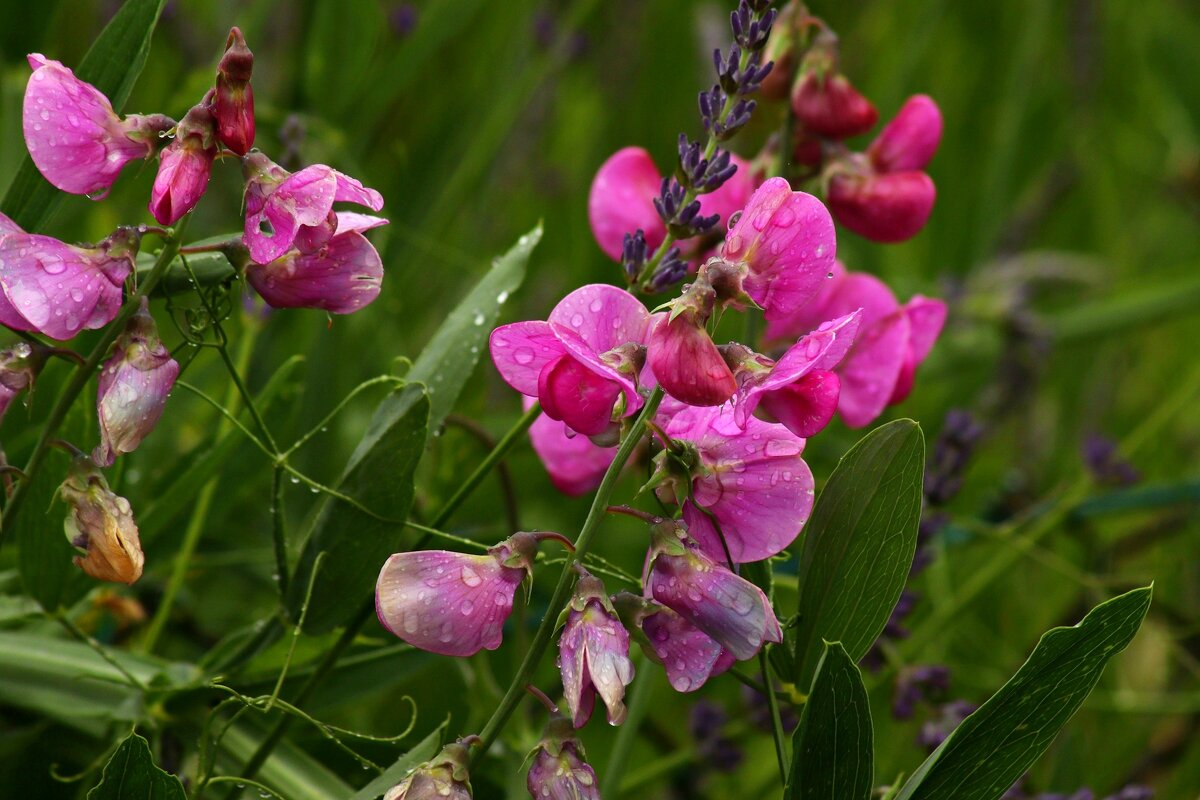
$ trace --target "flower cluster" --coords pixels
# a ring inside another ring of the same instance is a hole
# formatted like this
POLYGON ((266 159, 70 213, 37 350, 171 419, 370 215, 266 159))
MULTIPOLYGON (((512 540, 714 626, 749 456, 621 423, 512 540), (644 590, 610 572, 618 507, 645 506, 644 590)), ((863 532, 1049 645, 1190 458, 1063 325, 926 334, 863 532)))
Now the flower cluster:
MULTIPOLYGON (((363 232, 388 222, 383 218, 335 210, 335 203, 351 203, 378 212, 384 203, 379 193, 324 165, 313 165, 291 175, 255 149, 254 99, 251 84, 253 57, 240 30, 233 28, 210 90, 178 121, 161 114, 119 116, 106 96, 59 62, 34 53, 27 58, 32 71, 23 100, 22 119, 25 142, 33 163, 49 183, 65 192, 103 199, 129 162, 157 157, 158 167, 147 208, 159 225, 175 225, 201 201, 217 159, 238 158, 245 176, 245 218, 242 234, 215 246, 199 246, 190 251, 221 250, 270 306, 315 308, 334 313, 350 313, 370 303, 379 294, 383 263, 363 232)), ((60 494, 72 507, 67 523, 69 537, 87 555, 76 560, 84 570, 98 579, 129 583, 141 576, 143 556, 129 503, 112 492, 96 467, 110 467, 118 456, 134 451, 157 424, 181 368, 160 337, 146 297, 153 284, 138 289, 137 258, 144 235, 175 236, 175 232, 148 225, 122 226, 98 244, 76 245, 24 230, 14 221, 0 214, 0 323, 28 339, 0 353, 0 416, 19 392, 30 387, 50 354, 81 360, 71 352, 40 344, 35 334, 66 342, 84 330, 110 328, 111 352, 99 367, 96 409, 101 439, 89 458, 80 455, 60 494)))

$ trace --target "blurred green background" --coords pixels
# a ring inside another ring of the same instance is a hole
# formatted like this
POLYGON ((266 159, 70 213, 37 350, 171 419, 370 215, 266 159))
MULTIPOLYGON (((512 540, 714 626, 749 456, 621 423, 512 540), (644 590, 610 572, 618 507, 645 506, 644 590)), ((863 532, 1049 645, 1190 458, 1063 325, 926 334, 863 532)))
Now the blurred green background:
MULTIPOLYGON (((949 298, 951 320, 908 401, 888 413, 919 420, 932 443, 949 408, 969 408, 988 428, 931 567, 912 585, 922 598, 893 656, 902 664, 948 663, 954 696, 981 702, 1020 665, 1044 629, 1077 621, 1089 606, 1133 586, 1156 581, 1154 604, 1138 636, 1034 772, 1031 787, 1068 792, 1088 785, 1102 795, 1136 779, 1167 800, 1200 797, 1200 361, 1200 12, 1189 1, 812 2, 842 39, 842 68, 888 119, 910 93, 928 93, 942 106, 946 135, 930 169, 940 196, 927 230, 903 246, 879 246, 839 231, 839 253, 847 266, 881 275, 902 299, 918 292, 949 298), (1127 454, 1142 477, 1131 488, 1090 481, 1081 451, 1089 433, 1137 446, 1127 454), (1033 524, 1045 527, 1036 543, 1022 538, 1033 524)), ((230 24, 240 26, 256 56, 257 145, 289 168, 325 162, 382 191, 391 225, 375 235, 387 270, 380 299, 360 314, 332 319, 312 311, 273 313, 258 337, 247 377, 254 392, 294 353, 306 357, 266 416, 284 443, 310 428, 355 385, 412 357, 498 253, 542 219, 546 227, 523 289, 507 303, 503 321, 543 317, 559 297, 580 283, 621 281, 592 239, 585 214, 589 181, 600 163, 621 145, 642 145, 668 168, 679 130, 698 136, 696 93, 711 82, 710 51, 726 43, 729 3, 676 0, 204 2, 170 2, 126 111, 182 116, 209 85, 230 24)), ((267 461, 247 445, 226 461, 199 548, 159 652, 182 662, 196 662, 221 636, 274 610, 267 461)), ((322 720, 387 736, 404 728, 410 695, 420 708, 415 739, 451 715, 450 731, 467 733, 483 723, 522 653, 519 629, 497 653, 456 664, 398 648, 373 622, 351 658, 305 707, 322 720)), ((714 680, 699 694, 724 706, 746 758, 732 774, 707 768, 681 722, 697 696, 670 693, 658 667, 643 665, 654 698, 625 776, 646 778, 629 797, 768 796, 776 780, 771 738, 745 722, 747 705, 737 682, 714 680)), ((82 724, 71 706, 9 696, 0 704, 0 796, 79 797, 95 779, 60 784, 50 776, 84 771, 129 723, 82 724)), ((191 508, 156 508, 157 498, 217 423, 216 413, 188 393, 176 392, 156 433, 112 478, 140 518, 156 514, 143 581, 121 593, 154 613, 191 508)), ((30 51, 76 65, 117 2, 0 2, 0 189, 24 156, 19 117, 30 51)), ((103 204, 69 197, 45 232, 72 241, 100 240, 117 224, 146 222, 153 167, 134 165, 103 204)), ((555 493, 531 450, 522 446, 509 460, 520 527, 576 531, 588 504, 555 493)), ((435 510, 487 449, 454 421, 425 456, 417 507, 435 510)), ((879 783, 914 768, 923 756, 913 740, 919 723, 890 720, 891 681, 887 672, 872 677, 879 783)), ((380 394, 360 396, 304 453, 297 466, 322 480, 338 476, 380 394)), ((519 416, 519 400, 484 362, 457 409, 497 437, 519 416)), ((204 703, 153 708, 152 744, 161 764, 187 770, 204 703)), ((239 230, 240 172, 221 162, 188 231, 192 239, 239 230)), ((13 406, 0 432, 9 460, 21 464, 66 370, 50 366, 29 408, 13 406)), ((502 491, 493 479, 455 516, 451 529, 489 543, 509 533, 502 491)), ((62 635, 21 602, 11 545, 0 552, 4 627, 62 635)), ((368 776, 313 729, 297 725, 290 740, 354 786, 368 776)), ((637 524, 606 522, 599 552, 636 572, 645 540, 637 524)), ((808 445, 818 484, 859 434, 836 424, 808 445)), ((512 754, 476 777, 478 796, 522 796, 512 754)), ((732 148, 750 158, 780 122, 783 108, 767 106, 732 148)), ((217 358, 204 351, 187 368, 185 379, 221 397, 227 381, 217 358)), ((298 485, 287 496, 288 527, 297 541, 317 498, 298 485)), ((601 777, 614 734, 597 720, 583 734, 601 777)), ((506 747, 531 746, 541 721, 529 703, 506 747)), ((137 641, 100 609, 93 633, 107 641, 137 641)), ((280 646, 252 665, 268 692, 284 653, 280 646)), ((299 641, 297 666, 317 658, 333 637, 299 641)), ((388 764, 402 746, 367 743, 362 749, 388 764)), ((154 308, 170 347, 182 342, 161 307, 154 308)), ((235 348, 246 322, 237 314, 229 325, 235 348)), ((552 580, 539 572, 533 611, 552 580)), ((631 498, 638 481, 629 475, 617 496, 631 498)))

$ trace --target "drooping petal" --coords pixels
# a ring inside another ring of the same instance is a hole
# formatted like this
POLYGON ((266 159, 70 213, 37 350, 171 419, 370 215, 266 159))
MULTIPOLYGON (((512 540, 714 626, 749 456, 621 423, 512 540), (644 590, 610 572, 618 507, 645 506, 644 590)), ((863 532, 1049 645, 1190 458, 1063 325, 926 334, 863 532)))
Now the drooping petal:
POLYGON ((352 313, 371 303, 379 294, 383 275, 382 262, 374 246, 360 233, 352 231, 334 236, 323 249, 310 253, 290 252, 275 261, 265 264, 250 263, 246 269, 247 279, 268 304, 275 308, 313 308, 339 314, 352 313))
POLYGON ((906 171, 863 176, 836 176, 831 180, 826 200, 834 217, 840 223, 861 236, 876 242, 893 243, 910 239, 923 229, 931 213, 936 197, 936 189, 932 180, 926 173, 918 171, 906 171))
POLYGON ((839 140, 859 135, 870 130, 878 120, 878 113, 873 104, 856 89, 843 74, 821 75, 809 70, 795 85, 791 98, 792 109, 805 129, 824 137, 839 140))
POLYGON ((338 233, 363 232, 388 224, 389 220, 381 217, 353 212, 337 211, 336 216, 337 224, 336 228, 338 233))
POLYGON ((666 236, 666 229, 653 206, 653 199, 658 194, 662 177, 648 152, 638 147, 627 147, 618 151, 601 166, 594 179, 589 193, 588 214, 592 231, 602 251, 616 262, 621 260, 625 234, 632 234, 639 229, 643 231, 648 249, 652 251, 659 246, 666 236))
POLYGON ((606 707, 608 724, 617 725, 624 721, 627 712, 623 703, 625 688, 632 682, 634 675, 633 665, 629 657, 629 635, 619 621, 602 608, 599 600, 591 600, 584 612, 587 624, 584 629, 584 644, 587 654, 590 681, 606 707))
POLYGON ((539 377, 538 395, 547 416, 565 423, 570 429, 587 436, 597 435, 605 431, 610 423, 615 402, 622 390, 619 384, 590 370, 571 355, 564 355, 546 365, 539 377))
POLYGON ((334 171, 336 183, 336 189, 334 198, 335 202, 349 202, 366 207, 376 212, 382 209, 384 202, 382 196, 378 191, 366 187, 359 181, 340 172, 334 171))
POLYGON ((941 139, 943 123, 939 108, 931 98, 925 95, 915 95, 908 99, 894 118, 888 123, 869 147, 867 153, 876 168, 882 172, 900 172, 924 169, 935 154, 941 139))
POLYGON ((381 570, 376 587, 376 609, 381 624, 398 637, 418 648, 447 656, 470 656, 482 649, 494 650, 501 644, 503 623, 511 612, 516 590, 527 573, 524 569, 503 566, 493 554, 476 556, 444 551, 418 551, 391 555, 381 570))
POLYGON ((217 149, 215 142, 215 120, 207 105, 200 104, 192 108, 178 127, 175 138, 160 154, 159 168, 153 185, 149 209, 161 225, 172 225, 196 205, 206 190, 217 149))
POLYGON ((546 365, 566 354, 565 348, 548 323, 543 321, 524 321, 497 327, 490 336, 489 345, 493 361, 502 378, 515 390, 529 397, 538 397, 539 376, 546 365))
POLYGON ((751 198, 738 221, 728 233, 721 251, 722 257, 731 262, 744 262, 750 271, 744 282, 744 289, 765 311, 766 320, 779 319, 809 301, 821 288, 835 261, 836 249, 835 231, 829 212, 817 198, 802 192, 793 192, 787 181, 781 178, 771 178, 761 185, 751 198))
POLYGON ((145 558, 141 548, 139 532, 128 501, 112 492, 103 476, 86 457, 79 457, 59 490, 60 496, 69 506, 68 516, 64 522, 64 531, 74 546, 86 551, 85 555, 74 557, 73 562, 90 576, 100 580, 132 584, 142 576, 145 558))
POLYGON ((892 397, 907 355, 909 335, 909 321, 903 310, 898 308, 886 317, 863 331, 856 346, 839 370, 841 381, 839 411, 843 420, 851 428, 864 427, 880 415, 892 397))
POLYGON ((693 315, 685 312, 671 322, 666 314, 658 315, 652 323, 647 350, 647 364, 666 393, 686 404, 698 406, 714 406, 722 404, 732 397, 737 388, 734 376, 705 328, 697 323, 693 315))
POLYGON ((643 618, 641 626, 657 658, 662 662, 672 687, 678 692, 690 692, 701 688, 709 678, 723 671, 721 662, 725 660, 724 669, 731 665, 732 660, 721 659, 726 651, 714 640, 671 609, 660 605, 657 611, 643 618))
MULTIPOLYGON (((541 413, 530 429, 530 436, 533 447, 546 469, 552 482, 557 489, 570 496, 580 496, 597 488, 616 454, 617 447, 601 447, 596 445, 585 435, 569 435, 566 425, 541 413)), ((526 407, 534 402, 531 397, 526 399, 526 407)))

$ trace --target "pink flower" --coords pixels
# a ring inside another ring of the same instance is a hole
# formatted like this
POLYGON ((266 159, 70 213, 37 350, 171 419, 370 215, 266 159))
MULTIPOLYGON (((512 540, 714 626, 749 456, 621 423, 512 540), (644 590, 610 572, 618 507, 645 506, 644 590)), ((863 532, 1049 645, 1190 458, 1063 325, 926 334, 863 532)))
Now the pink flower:
POLYGON ((605 432, 614 418, 634 413, 643 405, 637 390, 636 376, 641 368, 641 348, 650 316, 640 302, 627 292, 612 286, 592 284, 573 291, 555 306, 547 321, 518 322, 496 328, 489 337, 492 360, 505 381, 523 395, 539 398, 546 415, 589 437, 605 432))
POLYGON ((562 676, 565 697, 575 728, 583 727, 590 717, 597 693, 606 704, 608 722, 614 726, 624 721, 626 711, 623 701, 625 687, 633 680, 634 670, 629 657, 629 636, 604 592, 603 583, 586 572, 579 578, 559 642, 559 666, 562 676))
POLYGON ((879 172, 892 173, 925 169, 939 146, 943 128, 942 116, 936 103, 926 95, 916 95, 908 99, 897 114, 884 128, 868 148, 867 154, 879 172))
POLYGON ((672 687, 678 692, 690 692, 701 688, 707 680, 728 670, 737 660, 716 641, 674 611, 657 603, 650 602, 646 613, 641 620, 641 627, 656 659, 662 663, 672 687))
POLYGON ((100 466, 110 466, 118 455, 134 451, 156 425, 181 368, 163 345, 153 319, 149 312, 147 298, 142 297, 140 310, 130 318, 126 328, 117 338, 112 355, 101 368, 98 380, 97 407, 102 441, 93 454, 93 460, 100 466))
POLYGON ((654 377, 668 395, 691 406, 714 406, 722 404, 732 397, 737 387, 733 374, 710 336, 701 319, 693 311, 685 309, 672 319, 668 314, 656 314, 651 329, 647 350, 647 364, 654 377))
POLYGON ((312 165, 292 175, 259 152, 252 152, 243 158, 243 170, 246 176, 245 200, 246 214, 243 239, 255 263, 266 264, 282 256, 294 246, 305 254, 320 249, 332 238, 339 226, 333 208, 334 202, 351 202, 379 212, 384 202, 379 192, 364 187, 360 182, 324 165, 312 165))
POLYGON ((945 321, 946 307, 942 301, 918 296, 902 307, 886 285, 870 274, 848 272, 838 263, 833 278, 813 301, 787 318, 768 324, 766 337, 774 339, 796 335, 827 319, 862 308, 862 320, 857 340, 843 362, 836 369, 842 386, 837 408, 847 426, 858 428, 873 422, 888 404, 898 402, 908 395, 916 369, 929 353, 945 321))
MULTIPOLYGON (((554 486, 560 491, 570 496, 580 496, 597 488, 616 454, 617 447, 602 447, 593 443, 587 436, 576 434, 561 421, 553 420, 542 412, 531 426, 529 433, 532 445, 547 471, 554 486)), ((535 401, 531 398, 523 398, 526 411, 535 401)))
POLYGON ((757 189, 734 226, 728 232, 720 255, 726 262, 742 265, 745 272, 741 288, 756 303, 764 309, 767 321, 777 319, 805 303, 820 289, 834 263, 836 246, 833 222, 824 205, 812 195, 792 191, 787 181, 781 178, 770 178, 757 189))
POLYGON ((655 527, 652 559, 648 572, 647 589, 654 599, 674 611, 727 650, 736 660, 746 660, 756 655, 765 642, 782 642, 782 631, 770 603, 761 589, 717 563, 689 539, 686 531, 672 523, 665 523, 655 527))
MULTIPOLYGON (((666 237, 666 228, 652 202, 658 196, 663 177, 647 151, 638 147, 627 147, 618 151, 600 166, 589 192, 588 213, 592 231, 602 251, 615 261, 621 261, 624 236, 640 229, 644 232, 647 248, 652 252, 666 237)), ((699 195, 701 217, 719 214, 724 221, 744 207, 753 190, 753 180, 748 162, 734 155, 731 160, 739 169, 715 192, 699 195)))
POLYGON ((840 73, 820 74, 816 71, 806 71, 795 85, 791 98, 792 109, 805 129, 826 138, 841 140, 867 132, 874 126, 878 118, 878 113, 873 105, 840 73))
POLYGON ((531 797, 537 800, 600 800, 598 781, 592 767, 584 761, 582 751, 578 741, 572 738, 560 741, 543 741, 535 751, 527 776, 527 788, 531 797))
POLYGON ((346 212, 337 212, 337 233, 319 249, 308 253, 293 249, 267 264, 249 262, 245 271, 247 280, 269 305, 275 308, 315 308, 338 314, 352 313, 373 302, 381 291, 383 268, 379 253, 361 232, 388 223, 384 218, 346 212))
POLYGON ((463 657, 473 655, 481 649, 495 650, 501 643, 503 623, 511 612, 516 589, 530 572, 538 541, 538 534, 518 533, 489 549, 486 555, 473 555, 444 551, 419 551, 393 554, 383 565, 376 585, 376 609, 381 624, 392 633, 417 648, 443 655, 463 657))
POLYGON ((209 181, 212 165, 217 151, 213 116, 206 105, 197 105, 192 108, 177 127, 175 137, 160 155, 160 165, 153 185, 149 209, 157 221, 163 225, 173 225, 196 205, 205 192, 209 181))
POLYGON ((813 504, 814 480, 802 454, 806 443, 783 426, 750 417, 739 423, 734 410, 727 406, 713 409, 685 409, 663 422, 667 436, 690 444, 694 452, 689 498, 683 502, 683 517, 691 536, 710 557, 725 562, 726 552, 735 563, 758 561, 778 554, 795 540, 808 518, 813 504))
POLYGON ((170 129, 175 123, 160 115, 146 116, 132 115, 122 121, 114 111, 108 99, 94 87, 76 78, 71 70, 60 63, 35 53, 27 57, 33 71, 25 91, 22 118, 26 146, 36 167, 49 182, 61 190, 98 199, 106 194, 123 167, 131 160, 150 157, 154 152, 159 132, 170 129))
POLYGON ((11 233, 24 233, 24 231, 11 219, 2 213, 0 213, 0 236, 11 233))
POLYGON ((71 339, 81 330, 104 327, 116 316, 122 303, 123 283, 134 267, 134 257, 138 248, 137 234, 129 229, 120 229, 101 244, 91 248, 76 247, 46 236, 12 232, 0 237, 0 322, 15 330, 36 331, 59 340, 71 339))
POLYGON ((253 68, 253 57, 239 28, 233 26, 227 40, 227 48, 219 64, 212 110, 217 124, 217 135, 221 143, 240 156, 244 156, 252 146, 255 138, 254 98, 250 82, 253 68))

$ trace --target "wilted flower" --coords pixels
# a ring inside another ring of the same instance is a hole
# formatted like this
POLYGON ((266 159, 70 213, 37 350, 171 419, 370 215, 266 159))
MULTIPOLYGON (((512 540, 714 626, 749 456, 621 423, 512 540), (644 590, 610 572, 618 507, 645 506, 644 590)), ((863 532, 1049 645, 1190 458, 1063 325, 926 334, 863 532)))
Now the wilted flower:
POLYGON ((251 81, 253 66, 253 55, 247 46, 243 35, 239 28, 233 27, 228 36, 226 50, 219 64, 212 109, 217 124, 217 135, 221 143, 240 156, 244 156, 254 144, 255 134, 254 102, 251 81))
POLYGON ((360 182, 324 165, 313 165, 294 173, 289 173, 260 152, 254 151, 245 156, 242 163, 246 180, 244 241, 254 262, 265 264, 277 259, 294 247, 305 253, 317 251, 330 240, 338 229, 338 219, 333 209, 334 202, 350 202, 378 211, 383 207, 383 198, 377 191, 364 187, 360 182))
POLYGON ((139 311, 130 318, 125 329, 117 338, 112 356, 102 365, 98 380, 97 409, 100 426, 101 442, 92 455, 99 466, 110 466, 118 455, 134 451, 157 424, 180 369, 163 344, 148 308, 148 298, 142 297, 139 311))
POLYGON ((617 725, 624 721, 626 711, 623 701, 625 687, 633 680, 634 670, 629 657, 629 637, 605 594, 602 582, 579 567, 582 573, 569 606, 565 625, 559 639, 559 666, 562 676, 565 697, 575 728, 582 727, 590 717, 597 693, 606 705, 609 724, 617 725))
POLYGON ((122 121, 114 111, 107 97, 94 87, 76 78, 72 71, 60 63, 36 53, 27 57, 33 71, 26 88, 22 114, 24 138, 33 163, 48 181, 61 190, 98 199, 106 194, 123 167, 131 160, 149 158, 155 151, 159 133, 169 130, 176 123, 163 115, 131 115, 122 121))
POLYGON ((548 723, 543 736, 533 754, 527 778, 527 788, 531 796, 537 800, 600 800, 599 789, 594 769, 586 763, 582 744, 573 736, 570 722, 558 714, 554 714, 548 723))
POLYGON ((206 104, 199 104, 192 108, 177 127, 174 139, 161 153, 159 168, 153 186, 148 208, 161 225, 173 225, 195 206, 206 191, 217 150, 215 135, 215 122, 211 112, 206 104))
POLYGON ((385 793, 383 800, 471 800, 472 794, 468 771, 470 758, 467 746, 461 740, 446 745, 436 757, 414 769, 406 778, 385 793))
POLYGON ((86 455, 76 457, 67 479, 59 489, 60 496, 71 507, 63 527, 73 546, 86 551, 86 556, 77 556, 72 560, 87 574, 99 580, 132 584, 141 577, 144 561, 138 530, 128 501, 112 492, 103 476, 86 455))
POLYGON ((629 293, 609 285, 591 284, 571 292, 556 305, 546 321, 519 322, 497 327, 489 337, 493 362, 506 382, 524 395, 538 398, 547 416, 564 423, 574 431, 589 436, 605 433, 613 419, 636 412, 643 405, 635 382, 642 365, 641 352, 649 316, 642 304, 629 293))
POLYGON ((16 330, 37 331, 55 339, 64 340, 74 337, 80 330, 100 328, 112 321, 121 308, 123 283, 133 269, 139 242, 138 234, 130 228, 121 228, 98 246, 76 247, 47 236, 22 233, 8 233, 0 237, 0 323, 16 330))
POLYGON ((518 533, 489 549, 487 555, 473 555, 444 551, 419 551, 393 554, 384 564, 377 579, 376 594, 377 615, 383 627, 410 644, 423 650, 449 656, 470 656, 482 649, 494 650, 501 644, 503 624, 512 610, 516 589, 531 571, 539 540, 555 534, 518 533))

